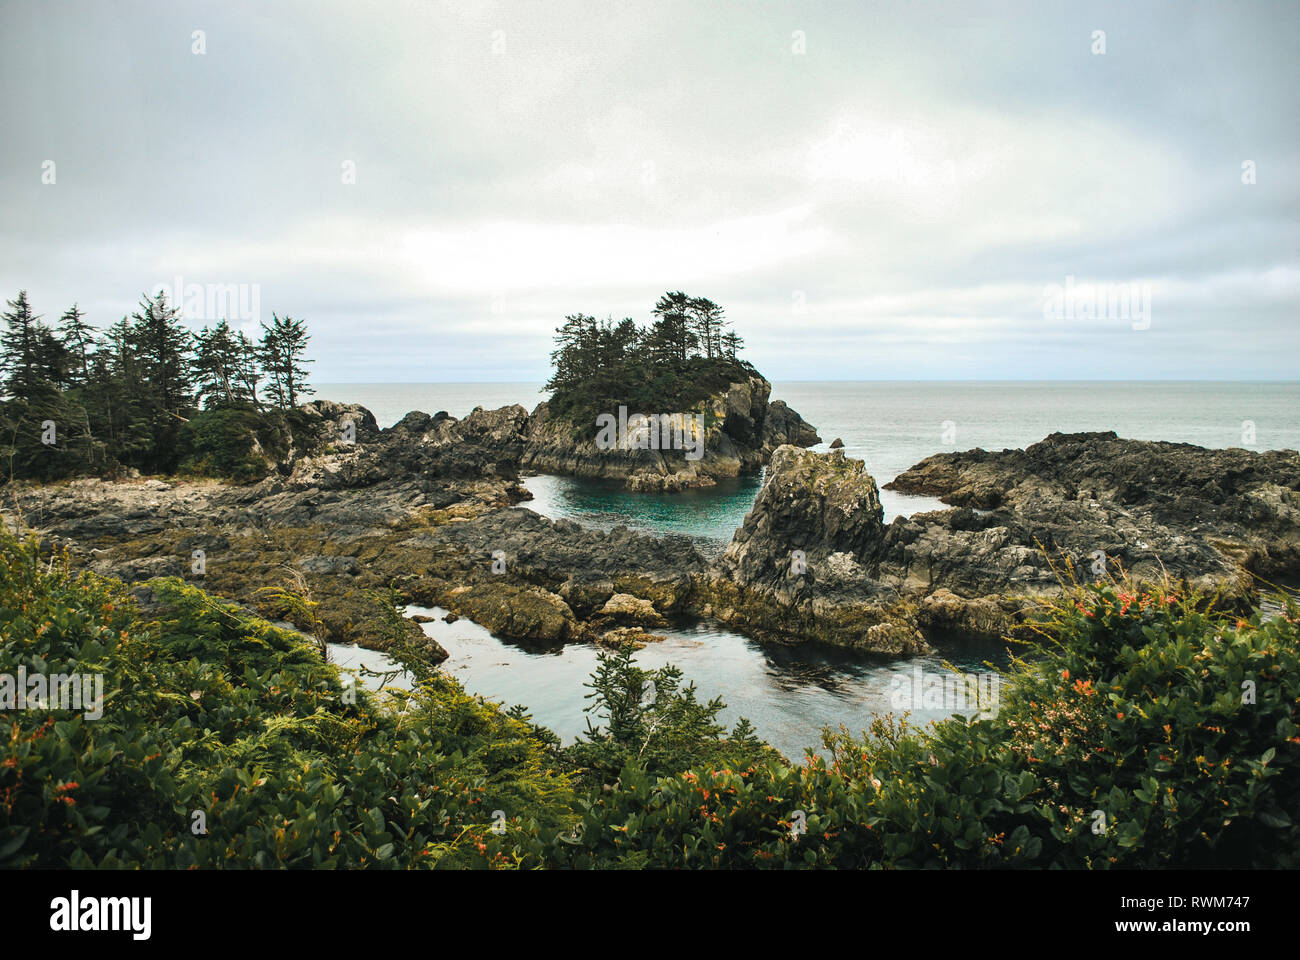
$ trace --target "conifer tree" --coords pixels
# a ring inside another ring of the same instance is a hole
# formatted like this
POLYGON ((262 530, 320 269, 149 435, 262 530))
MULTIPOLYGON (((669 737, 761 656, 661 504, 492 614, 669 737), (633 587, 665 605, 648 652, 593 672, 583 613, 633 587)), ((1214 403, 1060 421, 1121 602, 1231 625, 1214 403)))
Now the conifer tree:
POLYGON ((720 338, 723 321, 723 308, 707 298, 700 297, 689 299, 687 307, 691 325, 706 358, 710 359, 721 354, 720 338))
POLYGON ((193 366, 196 390, 196 401, 207 408, 223 404, 230 405, 236 403, 237 364, 239 359, 237 341, 227 321, 223 319, 211 330, 206 326, 195 336, 195 349, 193 366))
POLYGON ((80 310, 78 305, 74 303, 60 318, 59 333, 63 344, 69 355, 70 362, 68 379, 71 386, 84 385, 90 378, 90 357, 95 341, 96 329, 85 321, 85 314, 80 310))
POLYGON ((168 303, 164 291, 153 298, 145 295, 132 319, 133 352, 141 373, 140 393, 150 420, 152 465, 163 465, 173 453, 180 425, 192 414, 193 387, 190 366, 193 337, 180 320, 179 310, 168 303))
POLYGON ((655 328, 655 334, 670 351, 674 359, 680 362, 686 361, 698 344, 698 337, 692 328, 691 317, 691 298, 681 291, 664 293, 651 312, 660 319, 655 328))
POLYGON ((36 395, 40 374, 40 317, 33 313, 25 290, 20 290, 16 299, 7 301, 8 310, 1 316, 6 328, 0 332, 0 382, 6 395, 15 399, 30 400, 36 395))
POLYGON ((723 334, 721 338, 721 347, 726 356, 735 360, 738 351, 743 348, 744 339, 737 335, 733 330, 723 334))
POLYGON ((235 349, 236 355, 234 366, 234 395, 237 402, 251 404, 260 409, 261 403, 258 394, 262 373, 260 366, 258 346, 245 332, 239 331, 236 335, 235 349))
POLYGON ((313 393, 306 380, 305 364, 313 361, 303 359, 309 338, 304 322, 290 317, 280 318, 273 313, 273 322, 269 328, 264 324, 259 358, 268 380, 266 395, 275 406, 285 409, 295 408, 301 397, 313 393))

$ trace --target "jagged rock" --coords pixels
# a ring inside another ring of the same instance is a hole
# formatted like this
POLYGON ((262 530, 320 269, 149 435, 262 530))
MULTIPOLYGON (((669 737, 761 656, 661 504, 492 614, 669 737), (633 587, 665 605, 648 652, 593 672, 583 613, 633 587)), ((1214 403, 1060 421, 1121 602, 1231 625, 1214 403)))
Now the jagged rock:
POLYGON ((830 449, 840 449, 845 446, 841 438, 836 437, 830 445, 830 449))
POLYGON ((876 649, 881 638, 893 649, 908 649, 913 628, 991 639, 1015 629, 1039 598, 1058 594, 1071 575, 1086 580, 1123 570, 1139 583, 1157 584, 1169 579, 1200 591, 1220 591, 1229 602, 1253 590, 1252 573, 1293 577, 1300 571, 1300 457, 1293 451, 1208 450, 1189 445, 1120 440, 1112 433, 1054 435, 1026 449, 992 454, 980 450, 933 456, 900 475, 890 489, 941 497, 958 507, 900 518, 884 527, 875 485, 860 461, 847 460, 839 450, 824 455, 782 447, 773 456, 767 481, 747 519, 711 572, 705 591, 712 614, 737 625, 793 638, 812 638, 876 649))
POLYGON ((862 462, 844 457, 842 451, 822 455, 784 445, 773 453, 766 481, 744 523, 714 568, 707 591, 713 615, 742 629, 790 640, 810 639, 879 652, 902 653, 923 651, 928 648, 915 620, 914 610, 898 593, 872 578, 870 564, 884 540, 883 512, 874 480, 865 470, 862 462))
POLYGON ((762 448, 767 456, 778 447, 784 445, 792 445, 798 447, 810 447, 820 443, 821 439, 814 428, 784 402, 778 400, 769 403, 767 413, 762 429, 762 448))
POLYGON ((1239 449, 1207 449, 1188 444, 1119 439, 1114 432, 1054 434, 1028 448, 994 453, 978 450, 932 456, 901 474, 889 485, 890 489, 935 496, 957 507, 977 507, 1021 517, 1046 528, 1055 540, 1071 541, 1087 557, 1092 549, 1104 549, 1110 558, 1148 573, 1162 562, 1177 576, 1207 585, 1225 578, 1233 570, 1283 577, 1300 570, 1300 456, 1294 451, 1251 452, 1239 449))

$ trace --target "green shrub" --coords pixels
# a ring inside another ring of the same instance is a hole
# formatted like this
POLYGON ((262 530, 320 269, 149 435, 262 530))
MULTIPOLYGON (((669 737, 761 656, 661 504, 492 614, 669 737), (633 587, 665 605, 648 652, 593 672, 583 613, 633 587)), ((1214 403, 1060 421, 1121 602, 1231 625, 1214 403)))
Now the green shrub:
POLYGON ((624 644, 614 650, 599 652, 597 669, 592 678, 587 732, 565 753, 586 784, 599 787, 617 780, 629 769, 641 774, 663 776, 704 764, 745 766, 766 756, 771 750, 758 740, 748 719, 741 718, 728 739, 716 716, 726 707, 720 697, 700 704, 693 683, 682 687, 682 671, 671 665, 649 671, 634 664, 632 644, 624 644))
POLYGON ((828 758, 810 756, 799 770, 768 761, 739 771, 696 768, 672 778, 624 776, 622 790, 590 801, 585 812, 587 847, 570 860, 577 865, 609 865, 624 860, 659 866, 1020 867, 1290 867, 1300 864, 1300 737, 1294 710, 1300 695, 1300 617, 1292 604, 1284 616, 1266 622, 1215 614, 1163 592, 1134 594, 1113 586, 1093 586, 1056 605, 1042 628, 1046 640, 1018 663, 1002 694, 999 714, 988 719, 949 718, 922 732, 878 718, 869 736, 827 731, 828 758), (803 811, 802 830, 794 828, 794 811, 803 811))
POLYGON ((299 453, 314 449, 318 442, 310 419, 298 409, 259 411, 249 407, 227 406, 204 410, 194 415, 180 430, 177 455, 178 471, 184 474, 232 479, 239 482, 256 481, 268 475, 277 464, 288 459, 295 450, 299 453))
POLYGON ((150 584, 164 608, 156 621, 142 622, 120 584, 70 572, 66 561, 42 562, 34 543, 20 543, 0 535, 0 674, 65 671, 104 674, 105 703, 102 719, 52 708, 10 712, 0 763, 0 867, 217 867, 485 866, 514 864, 504 840, 541 849, 536 833, 555 835, 567 827, 573 791, 545 745, 531 735, 531 726, 466 693, 450 678, 434 677, 387 707, 363 690, 351 690, 308 643, 174 578, 150 584), (491 833, 497 809, 504 811, 505 834, 491 833))
POLYGON ((120 583, 70 571, 66 557, 42 556, 36 543, 0 533, 0 675, 67 672, 103 675, 104 711, 99 720, 56 707, 7 711, 0 757, 0 867, 806 868, 811 867, 1284 867, 1300 865, 1300 726, 1300 612, 1288 601, 1282 617, 1237 619, 1189 598, 1096 584, 1055 605, 1039 625, 1044 639, 1013 665, 995 717, 947 719, 921 731, 886 716, 861 735, 826 730, 824 751, 792 766, 759 742, 743 721, 728 738, 716 720, 721 701, 700 703, 675 669, 638 669, 626 650, 604 655, 592 681, 593 723, 582 742, 564 749, 519 708, 508 710, 469 695, 450 677, 417 667, 415 690, 383 697, 350 687, 311 643, 174 578, 150 582, 159 609, 143 618, 120 583))

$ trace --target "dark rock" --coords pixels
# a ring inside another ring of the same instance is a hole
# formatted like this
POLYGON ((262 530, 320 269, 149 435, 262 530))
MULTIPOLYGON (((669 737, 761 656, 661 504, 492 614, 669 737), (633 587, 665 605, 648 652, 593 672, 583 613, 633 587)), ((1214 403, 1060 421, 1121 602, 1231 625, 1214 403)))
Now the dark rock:
POLYGON ((744 524, 712 572, 707 590, 714 615, 754 630, 870 647, 871 620, 893 624, 886 642, 906 649, 899 632, 910 625, 969 636, 996 637, 1014 629, 1036 599, 1061 593, 1064 578, 1095 579, 1097 570, 1153 586, 1167 582, 1204 592, 1219 591, 1229 602, 1253 591, 1252 573, 1293 577, 1300 572, 1300 457, 1290 450, 1258 454, 1240 450, 1208 450, 1190 445, 1121 440, 1112 433, 1054 435, 1021 451, 970 451, 932 456, 899 476, 889 488, 940 497, 956 508, 913 515, 883 526, 875 485, 858 461, 844 459, 841 451, 819 454, 782 448, 773 457, 767 480, 744 524))
POLYGON ((773 453, 767 479, 742 527, 714 568, 707 592, 711 614, 742 629, 791 640, 809 639, 880 652, 918 652, 927 649, 912 611, 895 590, 872 578, 873 564, 884 542, 885 530, 877 488, 861 461, 845 458, 841 452, 818 454, 785 445, 773 453))

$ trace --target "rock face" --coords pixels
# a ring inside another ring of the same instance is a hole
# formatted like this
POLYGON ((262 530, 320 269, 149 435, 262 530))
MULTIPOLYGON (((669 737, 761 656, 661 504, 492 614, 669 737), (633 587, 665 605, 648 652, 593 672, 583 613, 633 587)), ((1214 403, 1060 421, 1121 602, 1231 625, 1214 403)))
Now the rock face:
MULTIPOLYGON (((552 416, 547 404, 540 404, 531 417, 521 467, 544 472, 622 481, 629 489, 648 491, 674 491, 715 484, 718 479, 733 477, 760 468, 777 446, 785 443, 808 446, 821 442, 815 430, 782 401, 769 402, 771 384, 754 375, 743 382, 732 383, 700 407, 704 425, 699 459, 689 459, 684 449, 601 449, 596 445, 597 425, 577 428, 552 416)), ((628 410, 627 415, 674 413, 685 411, 628 410)))
POLYGON ((715 617, 782 639, 812 639, 874 651, 900 653, 921 652, 927 647, 910 610, 897 592, 873 579, 873 562, 884 539, 883 513, 876 485, 861 461, 845 458, 841 451, 822 455, 784 445, 774 452, 767 479, 744 523, 715 567, 709 609, 715 617))
POLYGON ((1238 599, 1253 590, 1252 574, 1290 579, 1300 573, 1300 456, 1290 451, 1257 454, 1239 450, 1208 450, 1188 445, 1121 440, 1112 433, 1054 435, 1022 451, 952 453, 931 457, 900 475, 889 488, 939 497, 958 506, 883 523, 876 486, 860 461, 783 447, 774 454, 766 483, 745 523, 713 570, 709 587, 714 615, 731 622, 747 621, 766 631, 886 650, 916 649, 903 639, 910 627, 993 639, 1014 629, 1033 600, 1061 591, 1061 572, 1073 568, 1081 581, 1123 570, 1141 583, 1172 581, 1238 599))

